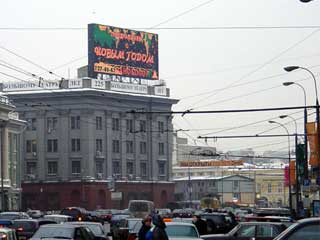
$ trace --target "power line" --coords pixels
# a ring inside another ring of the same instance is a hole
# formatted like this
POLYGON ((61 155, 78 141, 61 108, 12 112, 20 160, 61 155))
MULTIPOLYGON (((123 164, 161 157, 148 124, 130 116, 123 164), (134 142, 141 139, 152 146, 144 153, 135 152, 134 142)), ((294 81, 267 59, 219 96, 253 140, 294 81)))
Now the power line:
MULTIPOLYGON (((264 63, 264 64, 253 70, 244 75, 239 79, 233 82, 226 87, 230 87, 248 77, 253 74, 257 72, 261 69, 268 65, 275 60, 285 53, 289 51, 294 48, 300 44, 305 41, 319 31, 320 29, 316 29, 316 30, 312 32, 305 37, 294 44, 287 48, 281 52, 264 63)), ((205 98, 205 99, 203 98, 196 102, 193 106, 197 104, 210 97, 216 96, 215 95, 219 92, 217 92, 205 98)), ((197 106, 193 108, 198 108, 197 106)), ((192 106, 188 107, 191 108, 192 106)))

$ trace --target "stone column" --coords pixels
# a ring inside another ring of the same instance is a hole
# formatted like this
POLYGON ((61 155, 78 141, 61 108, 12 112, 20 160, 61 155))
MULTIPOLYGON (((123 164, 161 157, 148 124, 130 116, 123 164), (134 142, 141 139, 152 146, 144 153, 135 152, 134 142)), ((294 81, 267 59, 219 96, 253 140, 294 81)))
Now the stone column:
POLYGON ((3 154, 3 164, 2 166, 4 167, 3 172, 4 175, 3 178, 6 182, 9 181, 9 145, 8 140, 9 142, 8 135, 8 127, 5 125, 4 124, 2 131, 3 137, 2 135, 3 145, 3 150, 2 148, 3 154))

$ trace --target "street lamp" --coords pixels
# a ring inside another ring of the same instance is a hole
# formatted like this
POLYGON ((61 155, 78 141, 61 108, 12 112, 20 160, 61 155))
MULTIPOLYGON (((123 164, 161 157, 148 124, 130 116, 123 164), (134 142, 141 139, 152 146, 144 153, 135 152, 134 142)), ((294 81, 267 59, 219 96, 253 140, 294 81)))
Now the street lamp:
MULTIPOLYGON (((271 120, 267 121, 272 124, 277 124, 283 128, 284 128, 287 133, 288 141, 288 154, 289 170, 288 169, 289 177, 289 206, 291 212, 292 210, 292 203, 291 188, 291 184, 290 167, 291 158, 290 149, 290 139, 289 132, 286 126, 283 124, 276 121, 271 120)), ((285 192, 285 189, 284 190, 285 192)))
MULTIPOLYGON (((315 87, 316 101, 316 114, 317 132, 317 138, 319 143, 320 141, 320 128, 319 109, 319 104, 318 97, 317 82, 315 76, 312 71, 307 68, 298 66, 288 66, 283 69, 288 72, 290 72, 299 69, 305 70, 306 71, 311 75, 314 82, 315 87)), ((318 154, 318 170, 317 175, 319 179, 320 176, 320 168, 319 170, 320 164, 319 147, 318 145, 316 150, 318 154)), ((306 129, 306 125, 305 123, 305 127, 306 129)), ((306 171, 305 174, 306 176, 306 171)), ((303 0, 299 0, 301 1, 303 0)))
POLYGON ((282 119, 289 117, 288 118, 292 119, 295 125, 295 146, 296 164, 296 182, 295 180, 296 190, 295 192, 296 196, 296 209, 298 213, 298 209, 300 198, 300 189, 299 180, 298 163, 298 140, 297 123, 296 121, 292 116, 288 115, 280 115, 279 118, 282 119))

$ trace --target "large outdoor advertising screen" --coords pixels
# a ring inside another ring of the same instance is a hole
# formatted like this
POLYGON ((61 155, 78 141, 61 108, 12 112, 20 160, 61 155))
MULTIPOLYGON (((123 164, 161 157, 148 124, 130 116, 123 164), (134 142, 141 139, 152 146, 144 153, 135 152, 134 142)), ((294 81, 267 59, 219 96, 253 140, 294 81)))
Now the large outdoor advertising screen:
POLYGON ((153 80, 157 80, 159 78, 158 65, 158 35, 156 34, 144 32, 97 24, 88 24, 88 73, 90 78, 98 78, 104 74, 107 75, 115 75, 119 76, 153 80))

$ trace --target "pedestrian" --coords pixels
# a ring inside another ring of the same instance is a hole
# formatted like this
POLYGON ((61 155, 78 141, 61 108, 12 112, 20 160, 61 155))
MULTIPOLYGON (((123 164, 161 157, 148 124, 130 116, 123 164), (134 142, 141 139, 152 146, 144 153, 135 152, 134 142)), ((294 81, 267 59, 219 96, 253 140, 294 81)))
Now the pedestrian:
POLYGON ((153 222, 152 222, 154 226, 150 229, 148 233, 147 232, 146 240, 151 240, 149 239, 156 240, 169 240, 167 234, 165 230, 166 226, 165 222, 164 222, 162 217, 159 215, 157 214, 153 216, 153 222))
POLYGON ((152 217, 150 215, 146 215, 143 219, 142 221, 142 225, 139 231, 138 236, 139 240, 146 240, 146 236, 147 232, 151 229, 152 217))
POLYGON ((206 235, 207 233, 207 225, 206 221, 203 220, 200 215, 194 215, 193 218, 193 222, 197 229, 200 235, 206 235))

